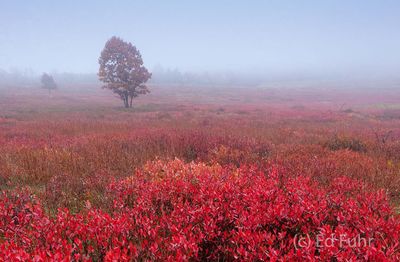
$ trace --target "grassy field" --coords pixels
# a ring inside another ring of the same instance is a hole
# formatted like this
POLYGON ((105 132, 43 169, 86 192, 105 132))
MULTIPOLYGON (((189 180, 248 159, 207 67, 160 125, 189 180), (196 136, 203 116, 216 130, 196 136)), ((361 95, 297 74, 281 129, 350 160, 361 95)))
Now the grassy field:
POLYGON ((272 88, 233 88, 171 87, 155 86, 151 95, 138 98, 133 109, 123 109, 119 100, 105 92, 77 94, 60 91, 52 95, 4 91, 0 95, 0 188, 3 192, 0 208, 0 258, 7 260, 43 259, 105 260, 217 260, 332 259, 341 261, 347 259, 393 260, 400 259, 399 241, 400 219, 400 95, 396 90, 384 89, 377 91, 272 88), (371 246, 343 247, 337 243, 332 247, 319 247, 314 238, 321 229, 335 234, 344 233, 350 236, 372 237, 376 240, 371 246), (298 249, 295 239, 299 236, 311 236, 309 246, 298 249))

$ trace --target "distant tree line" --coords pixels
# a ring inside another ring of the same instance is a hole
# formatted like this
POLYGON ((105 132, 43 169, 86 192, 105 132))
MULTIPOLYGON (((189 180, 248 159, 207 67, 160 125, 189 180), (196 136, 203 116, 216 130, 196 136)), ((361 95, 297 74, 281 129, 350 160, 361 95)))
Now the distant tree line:
POLYGON ((28 70, 14 70, 8 71, 1 69, 0 70, 0 88, 5 86, 6 85, 14 85, 25 86, 32 85, 35 81, 37 84, 37 76, 32 73, 32 71, 28 70))
POLYGON ((242 74, 226 72, 182 72, 178 69, 165 68, 161 66, 156 66, 152 71, 153 76, 149 83, 162 84, 191 85, 221 85, 225 86, 238 85, 256 85, 262 83, 263 79, 259 77, 242 74))
MULTIPOLYGON (((242 86, 257 85, 264 83, 267 80, 261 77, 247 76, 243 74, 231 73, 203 72, 183 72, 177 69, 164 68, 160 66, 156 66, 151 70, 152 76, 148 82, 149 84, 166 85, 201 85, 208 86, 219 85, 223 86, 242 85, 242 86)), ((51 73, 53 77, 59 85, 61 89, 67 90, 70 89, 75 89, 79 90, 78 85, 84 85, 88 87, 101 85, 97 75, 93 74, 61 73, 51 73)), ((25 86, 29 87, 30 86, 37 88, 38 85, 41 85, 40 78, 37 74, 21 71, 10 72, 0 69, 0 88, 5 84, 18 87, 25 86)))

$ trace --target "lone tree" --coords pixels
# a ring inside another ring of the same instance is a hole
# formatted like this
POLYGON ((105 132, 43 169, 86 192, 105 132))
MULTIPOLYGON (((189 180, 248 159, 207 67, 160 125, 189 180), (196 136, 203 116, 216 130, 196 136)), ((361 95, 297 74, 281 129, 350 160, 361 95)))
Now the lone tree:
POLYGON ((142 94, 150 93, 145 83, 151 78, 151 74, 143 65, 143 61, 140 53, 135 46, 130 43, 125 42, 119 38, 114 36, 107 41, 99 59, 100 66, 98 75, 100 80, 106 84, 103 87, 111 90, 118 95, 123 101, 125 108, 132 107, 132 99, 142 94))
POLYGON ((57 89, 57 85, 54 80, 52 76, 46 73, 43 73, 41 77, 42 88, 43 88, 48 90, 49 94, 51 94, 51 90, 53 90, 57 89))

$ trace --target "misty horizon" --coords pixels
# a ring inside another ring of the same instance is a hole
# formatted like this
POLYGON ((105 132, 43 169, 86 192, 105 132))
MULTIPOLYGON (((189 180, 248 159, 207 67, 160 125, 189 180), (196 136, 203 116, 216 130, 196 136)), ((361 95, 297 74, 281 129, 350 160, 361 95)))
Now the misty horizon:
POLYGON ((0 3, 0 21, 4 26, 0 28, 0 68, 8 72, 23 72, 34 75, 44 72, 57 73, 96 74, 98 70, 98 58, 107 39, 114 35, 134 44, 141 52, 145 65, 151 70, 162 67, 168 70, 176 70, 182 73, 205 73, 282 76, 298 75, 311 76, 336 76, 361 75, 396 76, 400 70, 400 53, 397 49, 400 43, 400 37, 397 31, 400 24, 400 3, 393 1, 380 2, 376 1, 329 2, 311 1, 296 2, 292 1, 256 1, 251 4, 226 2, 210 3, 189 3, 177 1, 161 2, 122 2, 114 6, 101 1, 80 3, 75 1, 59 3, 41 1, 29 3, 15 1, 0 3))

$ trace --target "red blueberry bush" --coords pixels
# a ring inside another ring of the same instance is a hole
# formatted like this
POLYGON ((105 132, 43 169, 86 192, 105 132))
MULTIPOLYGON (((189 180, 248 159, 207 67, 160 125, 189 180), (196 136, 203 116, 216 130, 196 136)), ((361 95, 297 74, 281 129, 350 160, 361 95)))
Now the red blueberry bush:
POLYGON ((303 261, 307 259, 316 260, 347 261, 362 260, 377 261, 400 260, 400 223, 390 206, 384 192, 373 190, 359 181, 341 177, 335 178, 329 187, 320 185, 308 176, 287 176, 283 168, 276 166, 247 165, 240 167, 186 163, 179 160, 149 162, 133 176, 110 184, 105 195, 115 203, 108 212, 94 208, 87 201, 85 210, 74 214, 62 208, 53 216, 47 215, 40 203, 27 190, 16 193, 2 193, 0 204, 0 260, 11 261, 28 261, 73 260, 92 261, 167 260, 171 261, 188 260, 195 261, 206 260, 225 261, 240 260, 303 261), (318 245, 318 239, 333 235, 337 237, 344 235, 349 238, 361 237, 374 240, 367 245, 351 247, 335 242, 331 245, 324 246, 318 245), (307 245, 297 242, 302 239, 306 239, 307 245))

